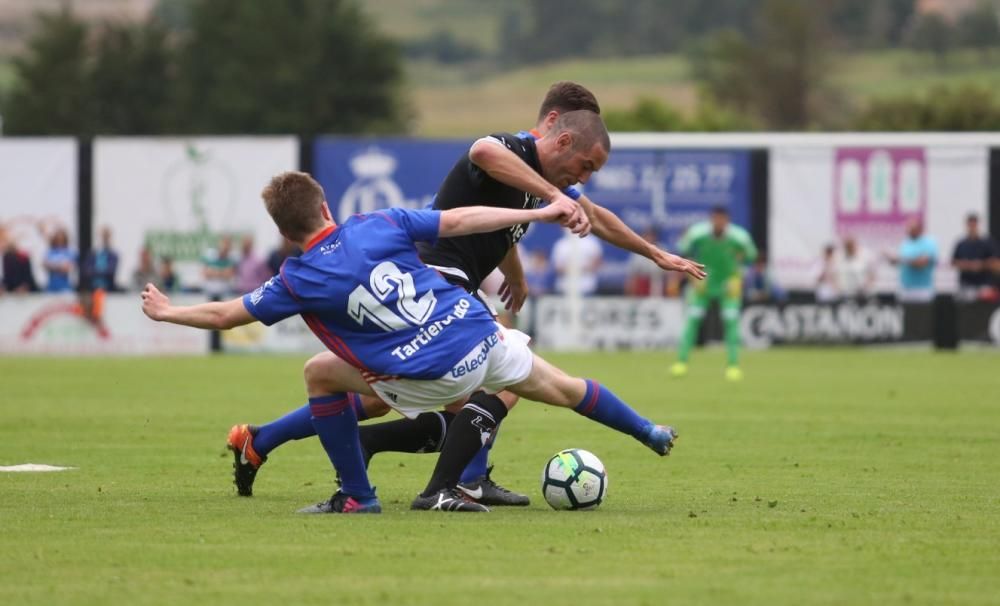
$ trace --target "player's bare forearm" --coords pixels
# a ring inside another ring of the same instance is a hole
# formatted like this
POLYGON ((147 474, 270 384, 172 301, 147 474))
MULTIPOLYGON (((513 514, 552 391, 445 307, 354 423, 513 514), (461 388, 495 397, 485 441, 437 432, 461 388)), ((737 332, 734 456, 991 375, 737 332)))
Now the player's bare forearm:
POLYGON ((535 221, 554 222, 558 221, 578 233, 585 228, 589 230, 590 223, 576 205, 564 196, 564 200, 559 200, 543 208, 535 209, 514 209, 480 206, 462 207, 442 211, 439 226, 439 236, 450 237, 490 232, 520 224, 535 221))
POLYGON ((224 302, 210 302, 189 306, 171 306, 165 310, 162 321, 196 328, 209 329, 228 329, 255 321, 249 315, 239 321, 232 312, 233 302, 242 306, 242 300, 224 302))
POLYGON ((451 237, 490 232, 509 227, 517 224, 530 222, 534 217, 531 210, 511 209, 480 206, 471 206, 452 209, 442 211, 439 228, 440 237, 451 237))
POLYGON ((703 279, 706 275, 702 264, 672 254, 646 241, 625 224, 622 220, 609 210, 598 205, 583 196, 578 200, 592 218, 593 233, 607 242, 625 250, 644 256, 655 262, 658 267, 665 271, 676 271, 685 273, 696 279, 703 279))
POLYGON ((519 255, 518 249, 515 245, 507 253, 498 265, 498 268, 504 276, 507 281, 523 281, 525 278, 523 267, 519 255))
POLYGON ((242 297, 223 302, 209 302, 188 306, 175 306, 170 304, 169 298, 149 283, 141 294, 143 311, 150 319, 191 327, 205 329, 227 329, 251 323, 257 320, 243 306, 242 297))
POLYGON ((625 224, 619 217, 609 210, 594 203, 585 196, 581 196, 580 201, 592 222, 592 233, 603 240, 622 249, 653 259, 654 253, 658 249, 646 241, 625 224))
POLYGON ((515 246, 510 249, 498 266, 505 278, 498 292, 506 309, 516 314, 520 311, 528 295, 528 287, 517 247, 515 246))
POLYGON ((523 161, 515 154, 499 143, 484 139, 480 139, 474 143, 470 151, 470 160, 493 178, 500 182, 533 195, 544 200, 551 200, 560 194, 559 190, 523 161))

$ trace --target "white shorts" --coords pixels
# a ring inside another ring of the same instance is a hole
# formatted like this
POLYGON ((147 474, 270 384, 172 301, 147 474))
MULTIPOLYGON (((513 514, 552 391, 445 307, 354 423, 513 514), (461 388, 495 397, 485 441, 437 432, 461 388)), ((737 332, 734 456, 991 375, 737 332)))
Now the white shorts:
POLYGON ((463 399, 481 389, 493 394, 529 377, 533 363, 533 354, 528 345, 530 338, 522 332, 497 326, 499 330, 486 338, 453 367, 447 374, 436 380, 392 379, 370 383, 371 388, 391 407, 410 419, 425 411, 437 409, 463 399))

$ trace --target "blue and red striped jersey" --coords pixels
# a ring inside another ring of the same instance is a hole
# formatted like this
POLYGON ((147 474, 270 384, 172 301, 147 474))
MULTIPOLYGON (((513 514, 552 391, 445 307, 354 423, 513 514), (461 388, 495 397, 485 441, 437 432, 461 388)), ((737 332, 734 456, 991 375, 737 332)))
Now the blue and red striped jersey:
POLYGON ((268 326, 293 315, 300 315, 316 336, 335 354, 356 367, 373 374, 418 379, 437 379, 450 371, 452 367, 498 327, 486 308, 462 289, 448 283, 438 272, 422 264, 413 242, 437 240, 441 211, 393 209, 353 217, 338 227, 327 229, 311 241, 301 256, 286 259, 277 275, 243 298, 244 307, 257 319, 268 326))

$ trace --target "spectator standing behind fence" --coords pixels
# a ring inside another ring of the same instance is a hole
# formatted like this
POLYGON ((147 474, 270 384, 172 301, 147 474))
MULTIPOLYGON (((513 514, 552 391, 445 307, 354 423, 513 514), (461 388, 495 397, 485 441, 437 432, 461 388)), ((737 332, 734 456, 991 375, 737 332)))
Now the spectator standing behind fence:
POLYGON ((885 255, 891 264, 899 266, 900 287, 898 297, 901 302, 930 302, 934 296, 934 271, 937 261, 937 244, 933 238, 925 234, 922 220, 912 217, 907 224, 907 238, 901 243, 897 253, 889 253, 885 255))
POLYGON ((176 276, 173 266, 172 257, 164 256, 161 260, 159 271, 159 283, 163 292, 176 292, 181 290, 181 286, 176 276))
POLYGON ((966 219, 966 236, 958 241, 954 249, 952 257, 952 266, 959 271, 959 296, 964 300, 974 300, 978 298, 990 298, 994 295, 993 290, 993 277, 991 269, 998 256, 996 245, 989 237, 980 233, 979 226, 979 217, 975 214, 969 214, 966 219))
POLYGON ((861 299, 871 295, 874 287, 876 275, 874 262, 870 255, 858 245, 855 237, 849 236, 844 239, 842 253, 836 264, 837 277, 836 282, 839 289, 839 297, 849 299, 861 299))
POLYGON ((204 280, 203 289, 206 295, 213 300, 224 298, 233 292, 234 280, 236 269, 236 263, 232 256, 232 239, 228 236, 223 236, 219 239, 218 248, 207 250, 203 258, 203 276, 204 280))
POLYGON ((111 246, 111 230, 107 225, 100 229, 100 237, 101 243, 100 247, 89 252, 81 267, 82 279, 92 289, 102 289, 111 293, 119 290, 116 279, 119 255, 111 246))
POLYGON ((277 272, 270 272, 268 265, 255 253, 253 237, 248 235, 241 239, 241 257, 236 267, 236 287, 238 293, 247 293, 252 291, 277 272))
POLYGON ((834 302, 840 297, 840 290, 838 282, 838 273, 836 253, 836 247, 832 244, 826 244, 824 248, 816 273, 815 298, 817 302, 823 303, 834 302))
POLYGON ((291 256, 298 256, 300 252, 297 246, 288 240, 283 238, 278 247, 272 250, 267 259, 267 264, 271 275, 275 275, 279 273, 280 268, 285 259, 291 256))
POLYGON ((132 277, 132 287, 136 290, 140 291, 144 289, 147 283, 151 283, 162 289, 162 282, 154 264, 153 256, 149 247, 145 246, 140 250, 139 265, 134 271, 132 277))
POLYGON ((25 252, 18 249, 13 236, 0 226, 0 251, 2 251, 2 284, 0 284, 0 291, 5 291, 9 293, 21 293, 36 292, 38 288, 33 274, 30 256, 25 252))
POLYGON ((525 278, 528 288, 529 295, 535 297, 552 293, 554 277, 552 268, 544 251, 537 249, 525 254, 522 250, 520 255, 524 262, 524 270, 525 278))
POLYGON ((563 295, 570 292, 573 270, 577 269, 575 291, 580 295, 591 295, 596 293, 598 284, 597 270, 601 264, 603 254, 601 245, 596 237, 587 237, 581 238, 566 229, 564 235, 554 246, 552 252, 552 263, 556 273, 556 290, 563 295))
MULTIPOLYGON (((651 296, 660 297, 664 296, 666 288, 665 273, 655 262, 645 256, 634 253, 629 256, 626 267, 627 276, 625 284, 625 294, 629 296, 642 297, 647 297, 651 296)), ((650 228, 643 232, 642 236, 645 241, 659 248, 658 234, 655 229, 650 228)))
POLYGON ((743 282, 744 290, 744 297, 746 301, 755 303, 772 302, 784 302, 787 298, 787 292, 777 284, 769 268, 766 254, 760 251, 757 257, 751 265, 745 270, 743 282))
POLYGON ((69 246, 68 234, 65 228, 57 227, 49 239, 49 248, 45 255, 43 264, 48 274, 48 279, 45 291, 50 293, 69 292, 73 290, 71 279, 72 273, 77 261, 77 254, 69 246))

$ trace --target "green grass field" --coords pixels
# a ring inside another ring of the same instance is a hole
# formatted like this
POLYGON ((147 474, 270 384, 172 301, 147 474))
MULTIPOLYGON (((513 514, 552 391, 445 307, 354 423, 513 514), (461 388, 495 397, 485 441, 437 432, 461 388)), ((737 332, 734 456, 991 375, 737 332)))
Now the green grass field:
POLYGON ((0 604, 515 604, 996 604, 1000 591, 1000 354, 982 351, 949 355, 907 350, 803 350, 749 353, 742 384, 723 383, 721 351, 698 352, 688 378, 665 378, 669 354, 634 353, 551 356, 572 373, 598 377, 649 417, 678 426, 682 437, 672 456, 662 460, 635 442, 568 412, 525 403, 508 419, 494 453, 499 481, 532 495, 532 507, 474 515, 408 511, 409 501, 429 477, 433 455, 379 455, 370 469, 386 510, 382 516, 301 516, 294 510, 330 495, 333 477, 318 443, 307 439, 276 451, 260 473, 253 499, 236 498, 222 444, 232 422, 267 420, 302 402, 301 358, 230 357, 126 360, 0 359, 0 466, 28 462, 75 466, 72 472, 0 475, 0 604), (554 512, 543 503, 538 487, 541 468, 550 455, 565 447, 583 447, 599 454, 610 471, 610 496, 595 512, 554 512))

